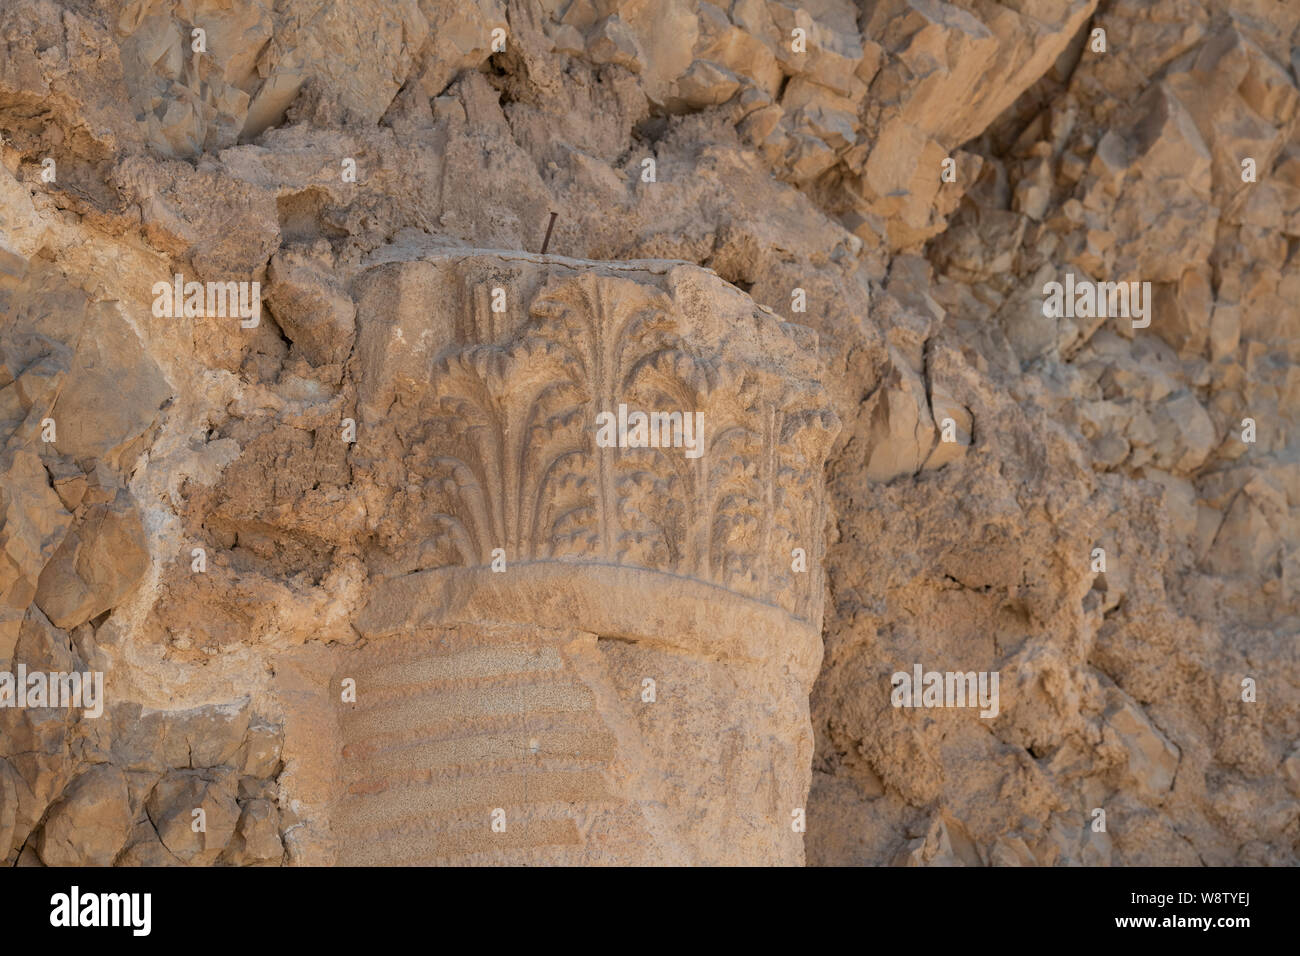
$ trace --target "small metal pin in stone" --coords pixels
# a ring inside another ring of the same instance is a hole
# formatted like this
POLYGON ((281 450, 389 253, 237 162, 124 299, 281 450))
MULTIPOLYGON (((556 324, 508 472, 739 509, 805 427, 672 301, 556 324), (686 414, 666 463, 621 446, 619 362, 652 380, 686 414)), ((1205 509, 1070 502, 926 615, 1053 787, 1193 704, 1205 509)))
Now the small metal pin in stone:
POLYGON ((541 250, 541 254, 545 255, 547 251, 551 237, 554 224, 558 214, 555 212, 551 212, 550 217, 541 250))

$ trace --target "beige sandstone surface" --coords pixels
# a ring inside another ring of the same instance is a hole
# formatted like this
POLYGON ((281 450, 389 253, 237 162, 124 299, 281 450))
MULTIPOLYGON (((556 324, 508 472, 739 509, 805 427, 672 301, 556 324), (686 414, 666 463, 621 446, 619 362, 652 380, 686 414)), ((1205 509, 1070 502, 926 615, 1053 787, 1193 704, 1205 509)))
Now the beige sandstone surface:
POLYGON ((101 672, 104 709, 0 705, 0 857, 19 865, 547 864, 1296 865, 1300 846, 1300 7, 1268 0, 350 0, 14 0, 0 5, 0 672, 101 672), (597 415, 619 407, 702 413, 702 449, 600 447, 597 415), (923 669, 1000 675, 999 709, 893 707, 890 675, 923 669), (1150 321, 1044 313, 1044 285, 1077 280, 1150 283, 1150 321), (158 315, 155 282, 190 281, 260 289, 258 315, 158 315))

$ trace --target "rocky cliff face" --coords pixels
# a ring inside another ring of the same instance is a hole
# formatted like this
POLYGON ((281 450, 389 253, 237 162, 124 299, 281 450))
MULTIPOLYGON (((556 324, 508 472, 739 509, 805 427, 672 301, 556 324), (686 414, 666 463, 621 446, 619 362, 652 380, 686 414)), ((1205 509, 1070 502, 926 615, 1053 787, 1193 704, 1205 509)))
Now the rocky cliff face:
POLYGON ((1300 825, 1300 7, 1261 0, 507 0, 116 0, 14 0, 0 7, 0 857, 20 865, 585 862, 972 865, 1296 864, 1300 825), (598 415, 620 408, 703 414, 703 449, 598 442, 598 415), (996 676, 996 706, 899 706, 898 675, 925 672, 996 676), (103 691, 70 701, 31 677, 76 672, 103 691))

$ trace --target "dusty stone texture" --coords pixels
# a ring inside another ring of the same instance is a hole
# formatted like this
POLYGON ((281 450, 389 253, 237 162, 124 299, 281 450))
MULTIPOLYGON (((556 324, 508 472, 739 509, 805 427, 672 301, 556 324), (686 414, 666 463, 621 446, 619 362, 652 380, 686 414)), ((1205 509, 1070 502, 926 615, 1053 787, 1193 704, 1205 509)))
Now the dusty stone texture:
POLYGON ((0 6, 0 659, 6 667, 105 672, 106 711, 0 707, 0 856, 25 863, 658 862, 958 865, 1296 864, 1300 839, 1300 372, 1299 9, 1251 0, 726 0, 284 1, 13 0, 0 6), (711 413, 745 417, 734 446, 700 459, 731 490, 705 501, 688 473, 580 447, 613 380, 563 358, 625 311, 644 343, 677 338, 618 388, 682 381, 666 411, 712 395, 711 413), (999 672, 1000 713, 891 707, 891 673, 925 669, 999 672), (1043 286, 1065 277, 1152 283, 1151 322, 1044 315, 1043 286), (154 282, 261 282, 261 321, 154 314, 154 282), (559 213, 547 258, 536 256, 550 211, 559 213), (807 540, 807 575, 781 562, 807 540), (657 702, 641 702, 642 678, 656 678, 657 702), (804 423, 786 437, 775 411, 804 423))

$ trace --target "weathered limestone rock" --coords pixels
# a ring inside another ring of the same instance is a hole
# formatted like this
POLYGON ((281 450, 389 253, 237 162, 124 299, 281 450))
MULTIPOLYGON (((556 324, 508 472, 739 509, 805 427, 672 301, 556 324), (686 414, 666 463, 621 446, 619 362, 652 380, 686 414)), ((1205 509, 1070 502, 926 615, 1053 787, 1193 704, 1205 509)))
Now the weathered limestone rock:
POLYGON ((309 361, 316 365, 339 364, 346 358, 351 348, 354 334, 355 306, 344 290, 340 289, 329 275, 329 262, 322 267, 303 253, 281 252, 271 260, 268 275, 270 284, 265 295, 274 312, 275 320, 309 361))
POLYGON ((41 574, 35 596, 36 603, 57 627, 73 628, 112 607, 138 584, 148 568, 147 543, 138 513, 128 497, 120 494, 112 503, 90 507, 70 531, 41 574))
POLYGON ((118 865, 144 867, 182 866, 187 865, 168 851, 162 843, 152 825, 147 820, 136 825, 128 842, 128 846, 122 853, 118 860, 118 865))
POLYGON ((198 769, 240 763, 245 773, 261 776, 272 770, 273 736, 264 720, 257 721, 255 733, 250 734, 251 721, 250 700, 245 697, 226 704, 206 705, 183 711, 141 711, 138 705, 126 705, 115 709, 112 718, 115 726, 112 746, 113 760, 126 768, 159 771, 167 768, 198 769), (240 753, 250 754, 246 760, 238 760, 240 753))
POLYGON ((935 424, 921 378, 900 355, 894 354, 892 358, 889 374, 882 381, 880 389, 869 402, 872 425, 866 470, 870 477, 879 481, 887 481, 904 474, 915 474, 931 454, 936 438, 935 424))
MULTIPOLYGON (((235 762, 243 776, 258 779, 273 779, 280 764, 283 741, 283 728, 261 717, 250 720, 243 736, 243 741, 235 762)), ((206 745, 209 735, 205 732, 195 735, 198 743, 206 745)), ((224 761, 224 754, 213 763, 224 761)))
POLYGON ((244 804, 234 835, 225 854, 225 861, 234 865, 278 865, 281 861, 284 851, 279 828, 278 812, 271 800, 251 799, 244 804))
POLYGON ((148 816, 165 848, 178 859, 191 865, 209 864, 216 861, 233 837, 241 812, 230 786, 230 775, 215 777, 199 772, 180 771, 169 774, 156 786, 146 802, 148 816))
POLYGON ((0 660, 10 660, 25 613, 35 595, 41 570, 54 554, 72 519, 48 484, 47 477, 38 457, 25 449, 16 449, 10 456, 0 489, 0 576, 0 660))
MULTIPOLYGON (((57 450, 76 460, 99 459, 116 465, 130 443, 157 420, 159 408, 172 392, 154 361, 144 350, 135 332, 114 308, 99 304, 88 311, 86 325, 80 330, 68 371, 50 415, 58 427, 57 450)), ((120 463, 129 468, 130 460, 120 463)))
POLYGON ((893 862, 896 866, 937 866, 942 867, 965 866, 979 866, 982 862, 974 843, 959 821, 937 813, 925 835, 910 840, 902 854, 893 862))
POLYGON ((879 39, 887 55, 870 87, 869 153, 852 161, 860 177, 856 188, 872 212, 889 219, 889 241, 894 248, 906 248, 942 230, 944 221, 933 214, 932 204, 940 185, 940 162, 976 132, 984 128, 1051 65, 1097 6, 1095 0, 1034 4, 1032 11, 992 4, 932 2, 928 0, 891 0, 873 5, 865 25, 868 35, 879 39))
POLYGON ((49 866, 70 865, 109 866, 124 846, 132 827, 126 780, 121 770, 111 765, 101 764, 87 771, 75 780, 51 810, 42 828, 37 848, 41 861, 49 866))
POLYGON ((0 760, 0 849, 4 854, 4 858, 7 862, 14 852, 15 844, 19 844, 26 838, 26 833, 18 834, 21 810, 19 799, 20 788, 24 787, 23 781, 7 760, 0 760))
POLYGON ((1117 735, 1122 746, 1128 755, 1128 774, 1141 793, 1158 797, 1168 790, 1173 783, 1179 760, 1179 749, 1167 739, 1131 699, 1123 699, 1123 695, 1117 695, 1117 699, 1106 712, 1106 725, 1117 735))

